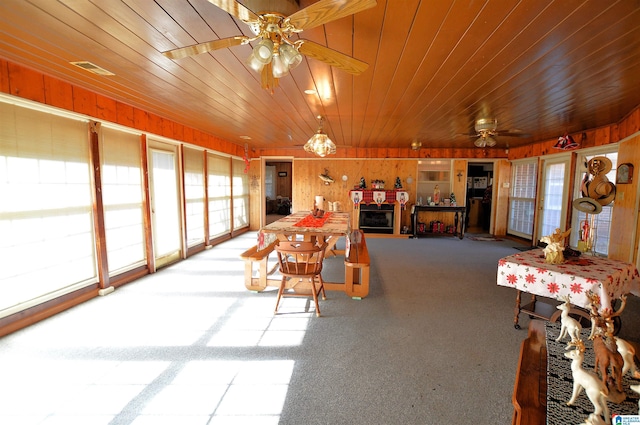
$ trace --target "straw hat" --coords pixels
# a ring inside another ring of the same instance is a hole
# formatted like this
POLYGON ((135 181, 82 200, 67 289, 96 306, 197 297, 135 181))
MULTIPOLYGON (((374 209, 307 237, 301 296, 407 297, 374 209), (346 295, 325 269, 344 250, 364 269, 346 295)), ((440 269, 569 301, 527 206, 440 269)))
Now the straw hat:
POLYGON ((578 198, 573 201, 573 207, 578 210, 587 214, 599 214, 602 210, 602 205, 594 199, 587 197, 581 197, 583 198, 578 198))
POLYGON ((595 176, 601 174, 605 175, 612 170, 612 163, 610 159, 606 157, 602 156, 597 156, 588 161, 588 170, 591 174, 595 176))

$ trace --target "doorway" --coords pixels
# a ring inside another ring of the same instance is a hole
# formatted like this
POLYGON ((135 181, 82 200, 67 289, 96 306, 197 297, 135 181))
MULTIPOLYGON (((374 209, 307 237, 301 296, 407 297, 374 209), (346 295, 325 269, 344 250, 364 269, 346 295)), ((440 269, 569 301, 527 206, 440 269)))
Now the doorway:
POLYGON ((490 233, 492 212, 493 198, 492 184, 493 182, 493 162, 471 162, 468 164, 467 177, 467 186, 466 205, 467 209, 466 220, 466 231, 470 233, 490 233))
POLYGON ((292 162, 283 160, 266 160, 265 165, 265 224, 268 224, 281 218, 291 213, 292 197, 292 162))
POLYGON ((171 146, 165 147, 151 142, 149 152, 151 218, 155 263, 158 268, 166 265, 179 259, 181 255, 181 231, 180 208, 178 192, 178 181, 177 150, 171 146))
POLYGON ((566 207, 568 200, 568 185, 565 183, 569 181, 570 157, 563 156, 559 158, 546 159, 542 166, 541 188, 539 192, 537 229, 534 241, 540 240, 541 237, 553 234, 556 229, 566 230, 566 207))

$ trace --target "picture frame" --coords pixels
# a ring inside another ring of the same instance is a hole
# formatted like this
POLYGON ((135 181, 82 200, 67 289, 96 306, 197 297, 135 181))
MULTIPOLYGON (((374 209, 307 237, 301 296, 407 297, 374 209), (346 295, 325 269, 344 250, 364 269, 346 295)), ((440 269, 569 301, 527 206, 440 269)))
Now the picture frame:
POLYGON ((616 184, 629 184, 633 182, 633 176, 634 166, 630 163, 624 163, 617 166, 616 180, 616 184))
POLYGON ((278 171, 278 176, 281 177, 287 177, 288 173, 285 171, 280 171, 279 173, 278 171))

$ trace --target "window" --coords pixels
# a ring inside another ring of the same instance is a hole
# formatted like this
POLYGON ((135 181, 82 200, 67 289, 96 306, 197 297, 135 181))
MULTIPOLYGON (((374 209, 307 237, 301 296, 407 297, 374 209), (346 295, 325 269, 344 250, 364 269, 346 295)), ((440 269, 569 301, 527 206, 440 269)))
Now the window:
POLYGON ((209 208, 209 231, 210 237, 216 237, 230 232, 231 224, 230 208, 231 186, 231 165, 230 158, 212 154, 207 154, 208 168, 208 186, 209 208))
POLYGON ((92 195, 89 160, 88 125, 86 120, 77 120, 35 110, 12 104, 0 102, 0 204, 0 256, 2 263, 0 270, 0 316, 4 316, 88 285, 97 281, 95 242, 93 231, 92 195))
POLYGON ((249 183, 248 174, 244 173, 246 165, 244 161, 239 159, 232 159, 233 177, 233 228, 236 230, 248 226, 249 222, 249 183))
POLYGON ((566 183, 569 178, 569 158, 564 155, 560 155, 552 159, 548 159, 543 162, 542 181, 540 191, 542 196, 539 202, 541 205, 538 236, 539 238, 553 234, 558 229, 566 229, 566 210, 568 191, 566 183))
MULTIPOLYGON (((573 209, 572 219, 571 246, 576 247, 586 229, 591 236, 590 241, 590 246, 592 251, 605 256, 608 255, 608 251, 610 236, 611 218, 615 200, 608 205, 602 207, 602 212, 598 214, 587 214, 574 208, 573 209)), ((576 188, 574 194, 573 199, 577 199, 583 196, 579 182, 581 182, 587 172, 587 162, 596 156, 606 156, 612 163, 612 169, 606 175, 609 181, 615 182, 616 171, 617 167, 617 144, 613 152, 610 146, 605 150, 588 150, 583 153, 576 168, 576 188)), ((589 173, 588 178, 594 178, 589 173)))
POLYGON ((265 168, 265 194, 267 198, 272 199, 276 199, 277 194, 276 193, 276 166, 270 166, 266 165, 265 168))
POLYGON ((107 255, 110 275, 145 262, 145 247, 143 211, 143 196, 140 151, 140 135, 126 132, 107 127, 101 126, 100 158, 102 163, 101 174, 107 255))
POLYGON ((204 217, 205 209, 204 163, 204 156, 203 151, 184 147, 184 176, 186 220, 186 226, 187 246, 192 246, 204 243, 205 235, 204 217))
POLYGON ((537 160, 514 162, 512 168, 511 185, 511 194, 509 200, 509 212, 508 233, 531 240, 533 236, 537 174, 537 160))

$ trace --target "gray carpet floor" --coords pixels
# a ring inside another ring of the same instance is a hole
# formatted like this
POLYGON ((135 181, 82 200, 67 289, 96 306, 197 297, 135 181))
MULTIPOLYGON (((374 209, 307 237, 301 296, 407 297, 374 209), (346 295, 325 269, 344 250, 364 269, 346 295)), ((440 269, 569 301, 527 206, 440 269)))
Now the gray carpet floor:
MULTIPOLYGON (((322 317, 316 318, 312 302, 305 299, 284 298, 280 314, 274 316, 275 290, 255 294, 244 289, 241 252, 255 243, 255 233, 248 233, 44 321, 0 339, 0 424, 136 424, 252 425, 273 424, 509 424, 512 417, 511 397, 520 346, 530 319, 521 315, 521 330, 513 329, 514 290, 495 285, 497 259, 516 252, 514 240, 484 241, 446 237, 411 239, 367 238, 372 263, 370 296, 356 301, 339 292, 327 292, 328 300, 320 302, 322 317)), ((622 337, 638 341, 639 300, 631 296, 623 318, 622 337)), ((325 260, 325 281, 344 281, 341 257, 325 260)))

